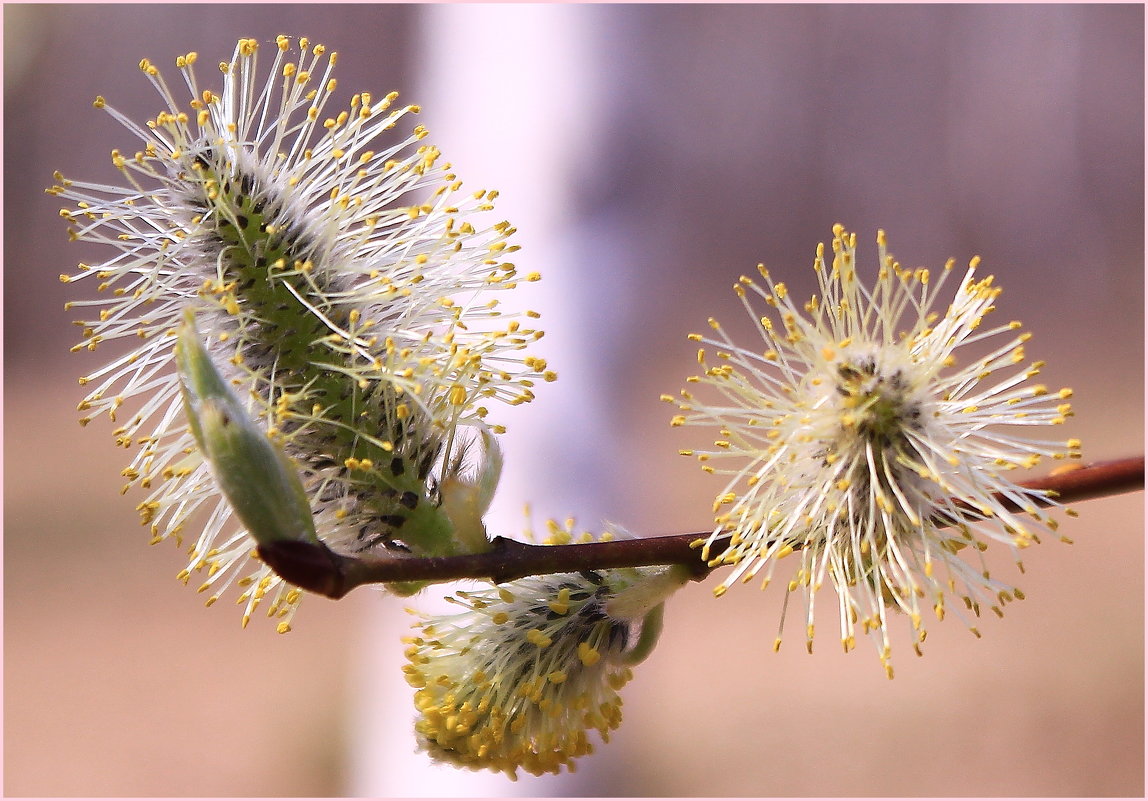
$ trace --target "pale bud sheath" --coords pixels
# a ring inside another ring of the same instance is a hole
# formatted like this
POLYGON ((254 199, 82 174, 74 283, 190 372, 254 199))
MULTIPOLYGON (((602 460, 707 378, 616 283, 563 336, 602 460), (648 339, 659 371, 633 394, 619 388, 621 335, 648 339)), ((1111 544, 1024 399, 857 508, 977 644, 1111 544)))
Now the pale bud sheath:
POLYGON ((503 465, 502 452, 493 434, 487 428, 478 432, 481 451, 475 475, 468 480, 453 474, 441 482, 440 492, 443 511, 454 527, 453 537, 469 552, 482 552, 490 549, 490 542, 482 519, 491 504, 500 478, 503 465))
POLYGON ((179 330, 175 353, 184 404, 191 431, 204 456, 210 464, 220 489, 253 538, 262 544, 280 541, 318 542, 310 505, 297 471, 291 461, 249 414, 216 369, 195 328, 193 313, 188 309, 179 330))

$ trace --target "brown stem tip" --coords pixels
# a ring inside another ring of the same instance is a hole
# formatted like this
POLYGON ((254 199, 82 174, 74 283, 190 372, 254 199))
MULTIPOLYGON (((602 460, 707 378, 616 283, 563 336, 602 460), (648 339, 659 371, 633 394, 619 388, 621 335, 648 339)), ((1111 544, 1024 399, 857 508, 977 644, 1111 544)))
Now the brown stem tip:
POLYGON ((303 589, 334 599, 341 598, 351 587, 346 586, 345 575, 346 571, 344 563, 346 559, 330 550, 326 545, 299 541, 279 541, 258 545, 257 550, 260 559, 285 580, 303 589))

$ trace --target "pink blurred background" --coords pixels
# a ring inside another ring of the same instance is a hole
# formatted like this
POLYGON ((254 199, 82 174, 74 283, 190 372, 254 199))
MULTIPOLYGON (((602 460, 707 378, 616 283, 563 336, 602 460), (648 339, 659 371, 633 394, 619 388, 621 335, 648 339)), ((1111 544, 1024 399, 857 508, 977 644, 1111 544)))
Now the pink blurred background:
POLYGON ((705 530, 716 483, 675 452, 694 443, 670 428, 660 393, 675 393, 697 364, 686 335, 714 315, 736 330, 743 315, 729 286, 761 260, 802 295, 815 246, 838 220, 859 233, 861 269, 875 265, 874 231, 883 226, 901 263, 934 266, 978 254, 1003 287, 999 315, 1025 321, 1048 386, 1073 385, 1077 415, 1064 435, 1081 437, 1090 461, 1143 452, 1144 12, 1140 6, 307 6, 4 6, 5 41, 5 795, 674 795, 1144 795, 1143 495, 1088 502, 1065 528, 1076 544, 1047 543, 1025 553, 1026 575, 1017 578, 1006 553, 998 568, 1028 594, 974 639, 955 619, 933 626, 922 660, 897 631, 894 682, 887 681, 869 644, 840 655, 829 616, 812 657, 792 627, 781 654, 771 653, 783 594, 746 588, 715 601, 705 585, 691 585, 670 602, 663 641, 627 689, 623 728, 572 776, 518 782, 430 765, 412 750, 410 693, 398 675, 403 602, 361 589, 339 603, 309 598, 287 637, 259 618, 241 632, 238 609, 222 602, 211 609, 175 580, 182 556, 170 543, 150 548, 118 473, 128 456, 114 448, 106 420, 78 428, 76 377, 110 354, 68 354, 77 336, 57 275, 99 254, 66 242, 55 199, 42 193, 56 168, 77 179, 115 180, 109 150, 134 146, 131 136, 89 105, 97 93, 139 120, 157 111, 156 97, 134 66, 145 55, 161 66, 194 49, 206 65, 229 58, 236 38, 303 34, 340 51, 340 91, 400 92, 424 106, 423 122, 470 187, 497 186, 500 212, 521 228, 520 267, 545 273, 529 303, 543 312, 550 358, 562 377, 529 406, 506 412, 508 476, 493 521, 498 531, 521 531, 521 504, 531 501, 537 519, 574 513, 586 528, 608 518, 644 535, 705 530))

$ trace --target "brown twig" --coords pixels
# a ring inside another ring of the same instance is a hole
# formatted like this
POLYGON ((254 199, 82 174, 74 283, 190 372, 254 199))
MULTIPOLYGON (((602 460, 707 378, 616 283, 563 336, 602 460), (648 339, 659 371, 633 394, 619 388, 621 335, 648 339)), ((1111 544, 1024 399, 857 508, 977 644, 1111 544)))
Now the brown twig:
MULTIPOLYGON (((417 558, 339 555, 324 547, 301 542, 282 542, 259 546, 259 556, 285 580, 305 589, 337 600, 362 584, 406 582, 437 582, 468 578, 486 578, 499 583, 530 575, 678 563, 692 568, 697 579, 710 572, 695 543, 709 532, 559 546, 532 545, 497 536, 488 552, 458 556, 417 558)), ((1144 456, 1068 468, 1021 484, 1027 488, 1046 491, 1059 503, 1068 503, 1144 489, 1144 456)))

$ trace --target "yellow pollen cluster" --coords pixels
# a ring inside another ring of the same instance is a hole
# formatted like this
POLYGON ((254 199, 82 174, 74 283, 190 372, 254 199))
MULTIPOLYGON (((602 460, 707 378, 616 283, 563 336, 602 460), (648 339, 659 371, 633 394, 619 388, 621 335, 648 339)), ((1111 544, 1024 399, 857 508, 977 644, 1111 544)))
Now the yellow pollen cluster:
POLYGON ((806 646, 812 648, 815 593, 828 579, 838 594, 841 642, 851 651, 857 629, 872 635, 890 677, 888 626, 896 609, 912 623, 916 652, 924 638, 921 609, 945 615, 945 596, 957 597, 975 618, 983 608, 1000 615, 1006 602, 1024 595, 957 554, 969 545, 979 553, 993 540, 1015 550, 1039 542, 1040 531, 1056 531, 1057 522, 1039 508, 1048 499, 1007 479, 1008 471, 1033 467, 1043 458, 1080 459, 1080 441, 1027 438, 1008 426, 1059 426, 1072 416, 1069 388, 1053 394, 1043 385, 1029 383, 1044 363, 1024 364, 1030 336, 1017 321, 988 323, 1001 291, 991 277, 975 278, 979 258, 972 258, 954 297, 939 294, 955 272, 951 258, 941 271, 902 267, 886 250, 886 235, 879 231, 876 283, 863 286, 856 270, 856 236, 836 224, 831 249, 818 245, 814 265, 820 292, 801 304, 760 265, 761 284, 744 276, 734 288, 765 346, 738 344, 711 317, 709 334, 691 334, 703 372, 686 380, 690 388, 661 398, 678 407, 669 424, 674 428, 713 427, 720 436, 701 447, 680 449, 706 472, 727 478, 714 500, 714 532, 703 542, 702 555, 712 567, 734 566, 714 592, 716 596, 760 574, 766 587, 788 553, 801 554, 785 586, 806 596, 806 646), (961 346, 1001 338, 983 355, 961 364, 961 346))
POLYGON ((538 577, 482 592, 461 592, 451 599, 468 609, 461 615, 421 620, 418 635, 406 639, 408 664, 404 668, 408 682, 417 689, 414 700, 419 716, 415 727, 425 749, 436 758, 462 766, 502 771, 514 778, 519 768, 535 776, 574 768, 572 761, 593 751, 588 732, 597 731, 604 741, 621 722, 621 700, 617 693, 631 678, 631 670, 617 660, 626 642, 627 628, 602 614, 601 587, 579 576, 538 577))

